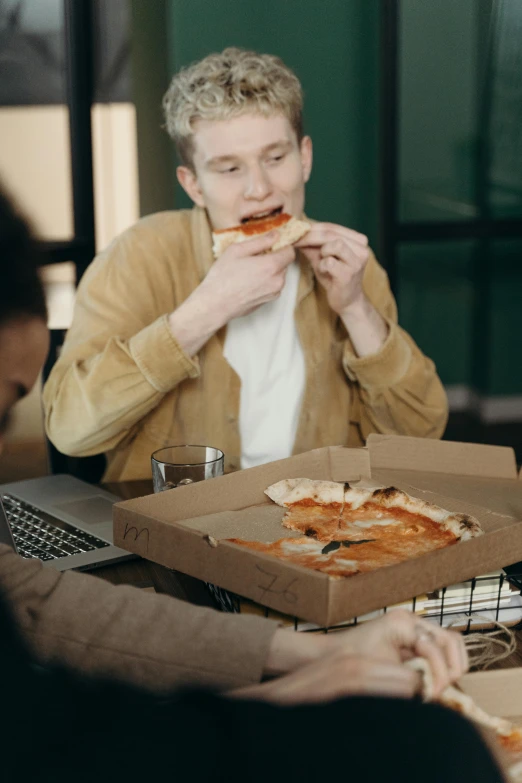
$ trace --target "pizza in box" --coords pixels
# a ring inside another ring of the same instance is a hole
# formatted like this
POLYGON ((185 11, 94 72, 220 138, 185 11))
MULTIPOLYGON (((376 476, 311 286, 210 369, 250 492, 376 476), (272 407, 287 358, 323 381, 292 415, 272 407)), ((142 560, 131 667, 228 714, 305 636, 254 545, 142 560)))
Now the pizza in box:
MULTIPOLYGON (((479 521, 469 514, 455 513, 413 497, 394 487, 353 488, 346 484, 306 479, 287 479, 272 485, 264 492, 277 504, 287 509, 281 526, 302 535, 282 537, 273 543, 228 539, 236 544, 340 578, 371 571, 417 557, 428 552, 457 544, 483 534, 479 521)), ((492 731, 499 747, 506 756, 509 780, 513 783, 522 783, 522 728, 507 720, 488 714, 456 686, 450 685, 436 700, 472 721, 492 731)), ((407 663, 422 674, 422 697, 428 702, 434 700, 432 675, 426 659, 417 658, 407 663)))
POLYGON ((249 549, 278 558, 287 562, 320 571, 334 578, 343 578, 372 571, 418 557, 431 551, 454 545, 483 534, 479 521, 468 514, 450 512, 440 507, 413 497, 394 487, 359 488, 336 482, 298 478, 279 481, 264 490, 269 498, 287 510, 282 522, 282 527, 295 532, 270 543, 233 538, 228 540, 249 549))

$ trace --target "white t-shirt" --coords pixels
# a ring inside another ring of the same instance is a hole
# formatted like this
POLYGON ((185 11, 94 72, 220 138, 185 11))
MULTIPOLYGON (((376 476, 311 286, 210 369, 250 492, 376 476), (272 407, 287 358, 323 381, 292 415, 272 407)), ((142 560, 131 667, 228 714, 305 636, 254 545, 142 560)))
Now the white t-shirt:
POLYGON ((246 468, 291 456, 296 434, 305 384, 305 365, 304 354, 297 332, 294 316, 300 274, 299 265, 295 262, 287 268, 285 284, 280 296, 274 301, 262 305, 248 315, 234 319, 228 325, 223 355, 241 379, 240 410, 239 423, 242 448, 241 467, 246 468))

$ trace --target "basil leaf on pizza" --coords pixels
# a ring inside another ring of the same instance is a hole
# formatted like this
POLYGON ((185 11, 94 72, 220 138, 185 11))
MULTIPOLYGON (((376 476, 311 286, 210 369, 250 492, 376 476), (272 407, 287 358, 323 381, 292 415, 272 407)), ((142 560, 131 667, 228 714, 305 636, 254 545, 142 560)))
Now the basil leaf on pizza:
POLYGON ((341 546, 341 542, 333 541, 328 544, 321 550, 321 554, 329 554, 338 550, 341 546))

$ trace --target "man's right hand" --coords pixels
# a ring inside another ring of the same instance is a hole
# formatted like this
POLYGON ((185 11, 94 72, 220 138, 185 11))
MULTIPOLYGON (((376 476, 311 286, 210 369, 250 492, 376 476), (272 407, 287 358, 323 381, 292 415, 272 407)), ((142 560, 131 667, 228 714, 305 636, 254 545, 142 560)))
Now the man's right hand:
POLYGON ((281 292, 285 282, 287 268, 295 259, 295 250, 293 246, 289 246, 275 252, 268 252, 278 238, 278 232, 274 230, 264 235, 229 246, 215 262, 200 287, 201 294, 212 297, 220 311, 225 314, 226 322, 251 312, 259 306, 278 297, 281 292))
POLYGON ((287 267, 295 260, 295 250, 291 245, 275 252, 268 252, 277 239, 277 230, 262 236, 231 245, 215 262, 204 280, 185 302, 169 316, 170 329, 186 353, 191 356, 198 352, 212 335, 232 319, 249 313, 261 305, 277 298, 280 294, 285 282, 287 267))

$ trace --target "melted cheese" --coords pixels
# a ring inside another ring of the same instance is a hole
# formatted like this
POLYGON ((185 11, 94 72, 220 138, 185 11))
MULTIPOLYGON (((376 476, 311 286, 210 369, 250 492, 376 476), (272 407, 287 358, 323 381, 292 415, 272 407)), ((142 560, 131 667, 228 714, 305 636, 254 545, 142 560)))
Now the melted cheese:
POLYGON ((317 506, 311 501, 304 500, 292 505, 283 521, 283 526, 305 534, 298 538, 282 538, 272 543, 250 542, 235 539, 231 540, 248 548, 337 577, 344 577, 366 572, 414 558, 431 551, 455 544, 458 540, 454 533, 442 527, 429 517, 400 508, 381 510, 376 503, 369 502, 357 509, 342 507, 336 503, 317 506), (332 543, 338 543, 338 547, 324 554, 324 547, 332 543))

